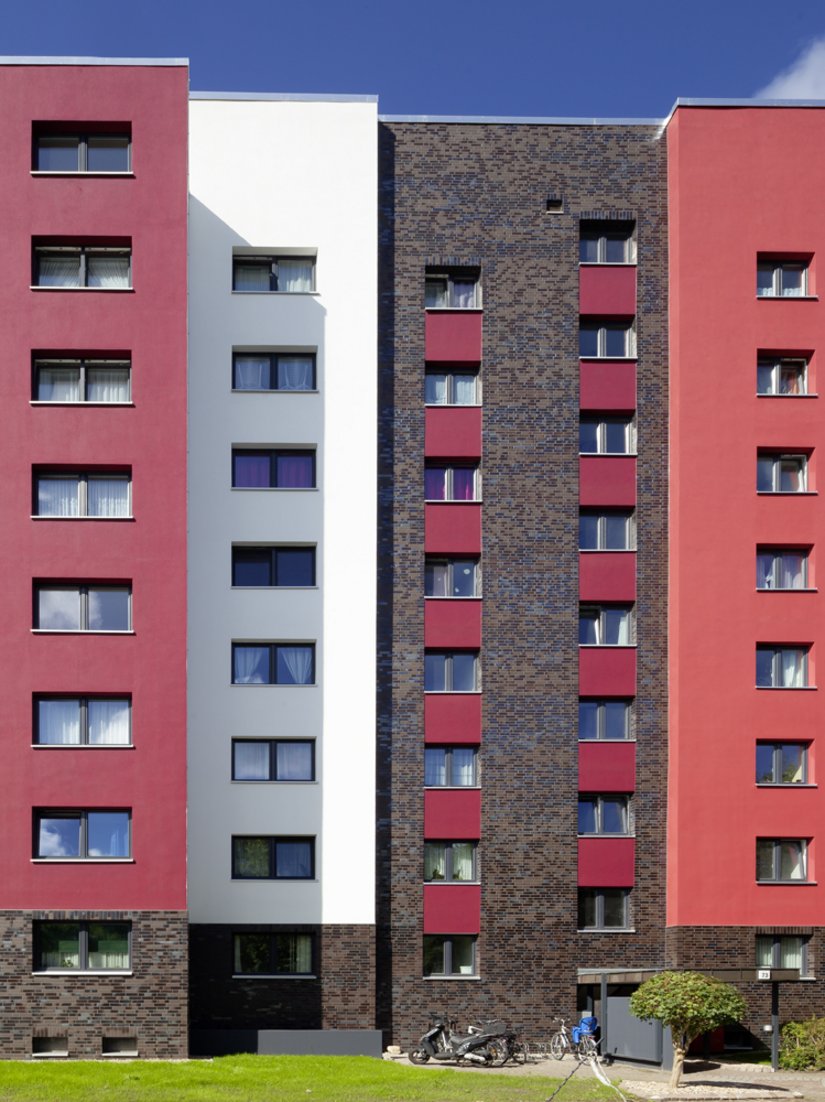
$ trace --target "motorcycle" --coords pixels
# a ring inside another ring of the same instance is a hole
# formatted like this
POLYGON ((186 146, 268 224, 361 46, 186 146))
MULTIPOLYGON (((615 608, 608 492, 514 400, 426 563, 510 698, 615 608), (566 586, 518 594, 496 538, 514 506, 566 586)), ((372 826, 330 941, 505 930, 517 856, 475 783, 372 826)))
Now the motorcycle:
POLYGON ((501 1066, 509 1057, 509 1048, 505 1023, 500 1020, 489 1021, 477 1026, 471 1026, 465 1034, 457 1033, 455 1021, 440 1015, 433 1015, 429 1029, 420 1039, 416 1048, 409 1052, 409 1058, 412 1064, 423 1065, 431 1059, 441 1062, 472 1063, 482 1066, 501 1066))

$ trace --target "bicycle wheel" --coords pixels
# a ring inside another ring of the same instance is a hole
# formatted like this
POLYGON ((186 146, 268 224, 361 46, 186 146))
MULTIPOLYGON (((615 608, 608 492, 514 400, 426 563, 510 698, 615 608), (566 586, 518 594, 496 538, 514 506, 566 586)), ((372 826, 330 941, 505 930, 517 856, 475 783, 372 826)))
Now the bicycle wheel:
POLYGON ((565 1046, 564 1039, 561 1034, 557 1032, 551 1036, 549 1047, 550 1055, 559 1061, 563 1058, 565 1046))
POLYGON ((487 1043, 486 1047, 490 1055, 489 1066, 496 1067, 501 1067, 506 1063, 510 1055, 509 1046, 505 1038, 501 1037, 491 1038, 487 1043))
POLYGON ((583 1058, 588 1059, 594 1057, 598 1054, 598 1047, 593 1035, 585 1034, 581 1039, 580 1044, 583 1054, 583 1058))

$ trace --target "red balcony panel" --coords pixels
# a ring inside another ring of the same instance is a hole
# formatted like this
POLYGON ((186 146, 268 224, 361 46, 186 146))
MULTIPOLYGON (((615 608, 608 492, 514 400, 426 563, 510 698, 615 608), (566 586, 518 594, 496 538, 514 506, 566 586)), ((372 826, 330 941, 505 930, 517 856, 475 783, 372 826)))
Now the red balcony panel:
POLYGON ((481 743, 482 723, 482 694, 426 694, 424 701, 424 720, 425 742, 432 744, 477 744, 481 743))
POLYGON ((427 311, 425 318, 425 359, 430 362, 472 363, 480 364, 482 356, 482 315, 480 311, 460 310, 456 311, 427 311))
POLYGON ((579 583, 580 599, 584 601, 636 601, 636 554, 632 552, 581 552, 579 560, 579 583))
POLYGON ((582 410, 633 412, 636 407, 636 362, 607 362, 590 360, 580 362, 580 406, 582 410))
POLYGON ((478 934, 480 930, 480 913, 481 889, 479 885, 441 884, 426 884, 424 888, 424 904, 423 933, 428 934, 478 934))
POLYGON ((580 313, 584 315, 597 315, 603 317, 630 317, 636 315, 636 266, 591 266, 585 265, 580 267, 580 313))
POLYGON ((634 792, 636 787, 635 772, 636 747, 634 742, 612 742, 588 741, 579 743, 579 792, 634 792))
POLYGON ((424 792, 424 837, 428 839, 451 840, 476 840, 480 838, 481 816, 481 793, 479 789, 456 790, 454 789, 442 790, 429 789, 424 792))
POLYGON ((425 456, 430 457, 445 458, 478 459, 482 454, 482 411, 480 407, 430 407, 426 409, 425 420, 425 456))
POLYGON ((580 838, 578 842, 578 885, 582 887, 632 887, 635 882, 635 838, 580 838))
POLYGON ((581 506, 636 506, 636 457, 598 456, 580 457, 580 477, 579 496, 581 506))
POLYGON ((444 504, 426 504, 425 509, 425 552, 435 554, 481 554, 481 504, 444 504))
POLYGON ((627 697, 634 696, 636 692, 636 647, 593 647, 579 647, 579 694, 583 696, 610 696, 627 697))
POLYGON ((471 599, 428 599, 425 603, 425 618, 424 623, 425 647, 464 648, 478 649, 481 645, 481 626, 482 604, 481 600, 471 599))

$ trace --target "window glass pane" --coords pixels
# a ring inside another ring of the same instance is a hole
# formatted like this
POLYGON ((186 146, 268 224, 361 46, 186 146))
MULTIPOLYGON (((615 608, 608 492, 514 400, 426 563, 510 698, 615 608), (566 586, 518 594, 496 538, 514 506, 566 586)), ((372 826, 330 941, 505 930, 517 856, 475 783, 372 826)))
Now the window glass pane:
POLYGON ((579 443, 580 451, 584 453, 597 453, 599 449, 599 422, 591 420, 580 420, 579 443))
POLYGON ((87 140, 87 172, 124 172, 129 171, 129 138, 89 136, 87 140))
POLYGON ((757 648, 756 653, 756 686, 769 687, 773 685, 774 652, 768 648, 757 648))
POLYGON ((628 345, 629 332, 624 328, 619 328, 608 326, 604 329, 605 335, 605 355, 609 357, 621 357, 631 354, 628 345))
POLYGON ((234 360, 234 388, 238 390, 265 390, 271 388, 271 359, 269 355, 237 355, 234 360))
POLYGON ((604 626, 604 636, 603 643, 607 645, 628 645, 630 641, 629 634, 629 613, 622 609, 603 609, 602 614, 604 626))
POLYGON ((780 364, 779 371, 779 394, 793 396, 805 393, 805 374, 804 365, 785 361, 780 364))
POLYGON ((475 593, 475 563, 470 560, 455 560, 452 564, 452 597, 473 597, 475 593))
POLYGON ((623 701, 606 701, 603 706, 604 730, 604 738, 609 739, 623 739, 628 737, 629 706, 623 701))
POLYGON ((778 967, 783 968, 791 968, 802 969, 803 961, 803 938, 796 936, 783 936, 778 939, 779 945, 779 960, 778 967))
POLYGON ((476 385, 477 377, 474 375, 461 375, 457 374, 453 376, 454 394, 454 404, 459 405, 471 405, 476 403, 476 385))
POLYGON ((50 589, 40 588, 38 592, 38 625, 39 629, 79 631, 81 626, 80 613, 80 593, 78 589, 50 589))
POLYGON ((268 781, 270 777, 270 746, 269 742, 261 740, 253 741, 234 741, 233 746, 233 775, 235 780, 242 781, 268 781))
POLYGON ((110 631, 126 631, 130 629, 130 594, 127 588, 113 588, 89 589, 88 594, 88 624, 89 630, 110 631))
POLYGON ((252 260, 248 261, 240 261, 236 260, 233 265, 233 289, 237 291, 270 291, 271 262, 267 260, 258 262, 252 260))
POLYGON ((79 167, 79 142, 76 137, 66 136, 53 136, 38 138, 36 153, 36 171, 64 172, 77 172, 79 167))
POLYGON ((475 281, 468 280, 454 279, 451 286, 451 300, 450 305, 455 308, 473 308, 475 305, 475 297, 476 285, 475 281))
POLYGON ((782 589, 800 589, 805 587, 805 566, 806 556, 800 553, 792 552, 783 552, 779 558, 779 584, 782 589))
POLYGON ((130 371, 128 367, 86 367, 86 400, 90 402, 109 403, 128 402, 130 398, 130 371))
POLYGON ((43 922, 37 926, 37 941, 39 948, 38 969, 80 969, 80 927, 79 923, 43 922))
POLYGON ((127 812, 90 812, 88 814, 88 831, 87 852, 89 857, 129 857, 129 816, 127 812))
POLYGON ((233 552, 233 586, 271 586, 273 581, 272 574, 272 551, 265 549, 243 549, 235 548, 233 552))
POLYGON ((125 923, 100 923, 90 922, 88 926, 88 968, 95 970, 121 970, 130 968, 129 939, 129 926, 125 923))
POLYGON ((800 492, 804 490, 804 465, 800 459, 792 458, 783 458, 778 462, 779 472, 778 490, 782 492, 800 492))
POLYGON ((596 739, 598 736, 598 704, 594 701, 579 701, 579 712, 578 735, 579 739, 596 739))
POLYGON ((308 934, 279 934, 274 937, 275 957, 275 969, 278 974, 297 975, 306 975, 312 972, 312 937, 308 934))
POLYGON ((128 477, 109 477, 89 476, 87 482, 87 498, 88 504, 87 515, 97 517, 122 518, 130 516, 129 492, 130 488, 128 477))
POLYGON ((446 656, 441 654, 425 654, 425 691, 444 691, 446 687, 446 656))
POLYGON ((594 550, 598 549, 599 516, 591 514, 581 514, 579 520, 579 547, 583 550, 594 550))
POLYGON ((60 817, 40 816, 38 827, 38 841, 37 856, 43 858, 80 857, 80 815, 69 817, 60 817))
POLYGON ((278 743, 276 747, 276 776, 279 781, 311 781, 313 777, 313 746, 311 742, 285 741, 278 743))
POLYGON ((452 940, 452 959, 451 974, 471 975, 474 971, 473 962, 473 955, 474 943, 472 938, 468 936, 454 936, 452 940))
POLYGON ((604 258, 606 263, 624 263, 627 259, 627 243, 626 238, 607 235, 605 239, 605 254, 604 258))
POLYGON ((306 839, 299 841, 278 841, 276 845, 276 868, 275 875, 279 878, 310 878, 312 874, 312 843, 306 839))
POLYGON ((250 933, 234 935, 234 973, 239 974, 267 974, 270 967, 269 953, 270 941, 268 934, 250 933))
POLYGON ((429 787, 446 785, 447 781, 446 769, 447 753, 443 748, 425 748, 425 772, 424 785, 429 787))
POLYGON ((597 922, 596 907, 596 894, 593 890, 587 889, 579 889, 578 896, 578 915, 577 924, 579 929, 595 928, 597 922))
POLYGON ((760 968, 769 968, 773 967, 773 938, 768 936, 758 936, 756 939, 756 965, 760 968))
POLYGON ((315 485, 314 474, 314 456, 297 452, 276 455, 276 485, 280 488, 311 488, 315 485))
POLYGON ((774 266, 771 264, 760 264, 757 268, 757 296, 770 296, 774 294, 774 266))
POLYGON ((602 818, 602 833, 611 834, 618 834, 627 833, 627 801, 621 797, 603 797, 601 802, 602 818))
POLYGON ((476 681, 476 657, 471 654, 455 654, 452 659, 452 691, 457 692, 468 692, 473 691, 477 688, 476 681))
POLYGON ((773 484, 774 466, 774 459, 769 456, 759 456, 757 460, 757 491, 764 492, 771 492, 774 488, 773 484))
POLYGON ((430 404, 446 404, 448 400, 447 381, 447 376, 442 373, 431 373, 429 372, 425 374, 425 403, 430 404))
POLYGON ((770 394, 775 392, 774 379, 774 363, 760 362, 757 366, 757 392, 760 394, 770 394))
POLYGON ((301 685, 312 684, 314 680, 314 652, 311 646, 295 645, 291 646, 278 646, 277 651, 276 674, 276 683, 281 684, 297 684, 301 685))
POLYGON ((130 709, 128 700, 89 699, 88 704, 89 743, 93 745, 130 745, 130 709))
POLYGON ((803 745, 787 743, 779 746, 779 780, 784 784, 804 783, 804 766, 805 750, 803 745))
POLYGON ((130 284, 130 262, 127 256, 102 256, 86 255, 87 287, 110 289, 117 288, 128 288, 130 284))
POLYGON ((599 641, 599 616, 598 612, 588 610, 580 612, 579 623, 579 645, 596 645, 599 641))
POLYGON ((315 584, 314 570, 315 556, 314 548, 281 548, 276 551, 277 569, 277 586, 311 586, 315 584))
POLYGON ((38 258, 37 271, 37 285, 42 286, 63 288, 80 286, 80 255, 55 255, 40 254, 38 258))
POLYGON ((234 876, 241 878, 270 878, 270 846, 269 839, 262 837, 235 837, 233 841, 233 858, 234 876))
POLYGON ((470 468, 455 468, 452 473, 452 492, 451 499, 458 501, 470 501, 475 500, 475 480, 476 473, 474 469, 470 468))
POLYGON ((280 259, 277 264, 278 280, 278 291, 295 293, 302 292, 311 292, 313 288, 314 264, 313 259, 303 258, 296 258, 292 259, 280 259))
POLYGON ((604 423, 605 451, 612 453, 626 453, 628 449, 628 437, 629 427, 626 422, 611 420, 607 420, 604 423))
POLYGON ((587 357, 594 358, 599 356, 599 329, 595 327, 580 326, 579 352, 581 357, 587 357))
POLYGON ((447 282, 446 278, 427 278, 425 281, 425 306, 428 308, 435 308, 447 306, 447 282))
POLYGON ((628 531, 628 519, 625 515, 607 514, 605 518, 605 550, 624 550, 629 548, 628 531))
POLYGON ((79 517, 79 478, 75 476, 42 476, 37 479, 37 515, 42 516, 65 517, 79 517))
POLYGON ((455 748, 452 752, 451 785, 456 786, 471 786, 475 784, 475 751, 467 748, 455 748))
POLYGON ((425 595, 433 597, 445 597, 449 595, 448 590, 450 571, 449 565, 445 562, 426 561, 425 566, 425 595))
POLYGON ((470 881, 474 879, 474 855, 475 847, 473 843, 467 843, 453 842, 452 847, 452 879, 456 881, 470 881))
POLYGON ((77 402, 81 401, 80 384, 80 367, 38 367, 37 372, 37 400, 55 402, 77 402))
POLYGON ((774 587, 774 554, 771 552, 765 553, 759 552, 756 557, 756 584, 758 589, 769 589, 774 587))
POLYGON ((305 391, 314 389, 314 368, 313 357, 309 355, 279 355, 277 365, 277 386, 279 390, 300 391, 305 391))
POLYGON ((774 879, 774 844, 771 840, 757 839, 756 858, 756 876, 757 880, 769 880, 774 879))
POLYGON ((440 937, 425 936, 423 940, 423 976, 444 975, 444 939, 440 937))
POLYGON ((270 650, 265 646, 243 645, 236 645, 233 650, 233 684, 265 684, 270 682, 269 662, 270 650))
POLYGON ((782 295, 788 297, 797 297, 805 294, 805 269, 803 265, 783 264, 781 270, 781 277, 782 295))
POLYGON ((233 454, 233 486, 237 488, 265 488, 270 486, 271 482, 270 472, 271 466, 270 454, 266 453, 254 453, 246 452, 233 454))
POLYGON ((757 744, 756 749, 756 783, 769 784, 774 782, 773 764, 774 748, 773 744, 757 744))
POLYGON ((604 915, 603 922, 604 928, 622 928, 626 926, 626 907, 627 895, 625 891, 618 889, 606 889, 602 891, 603 901, 603 909, 604 915))
POLYGON ((784 649, 780 653, 781 675, 781 687, 796 688, 803 687, 805 682, 804 675, 804 655, 800 650, 784 649))
POLYGON ((599 259, 599 240, 598 236, 589 236, 580 238, 580 247, 579 256, 580 262, 589 263, 596 263, 599 259))
POLYGON ((445 500, 446 496, 446 468, 436 467, 427 467, 425 470, 425 500, 445 500))
POLYGON ((444 844, 438 843, 424 843, 424 881, 442 881, 446 879, 446 848, 444 844))
POLYGON ((779 876, 781 880, 802 880, 806 879, 804 843, 794 840, 784 840, 779 843, 779 876))
POLYGON ((596 833, 597 826, 596 813, 596 799, 580 798, 578 802, 578 834, 589 834, 596 833))
POLYGON ((80 703, 78 699, 64 700, 38 700, 37 731, 37 740, 39 744, 50 745, 79 744, 81 740, 80 721, 80 703))

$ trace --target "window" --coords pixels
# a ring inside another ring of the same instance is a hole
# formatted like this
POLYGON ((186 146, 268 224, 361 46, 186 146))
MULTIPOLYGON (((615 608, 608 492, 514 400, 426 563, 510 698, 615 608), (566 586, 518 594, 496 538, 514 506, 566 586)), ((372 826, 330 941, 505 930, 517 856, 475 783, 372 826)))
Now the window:
POLYGON ((476 937, 468 935, 426 935, 423 939, 423 973, 425 977, 436 976, 476 976, 476 937))
POLYGON ((803 839, 771 839, 759 838, 756 842, 756 878, 758 882, 801 882, 807 880, 807 841, 803 839))
POLYGON ((464 406, 480 404, 480 380, 477 372, 458 369, 451 369, 438 370, 428 369, 425 374, 425 403, 429 405, 453 405, 464 406))
POLYGON ((429 309, 476 309, 481 307, 480 273, 478 269, 448 269, 428 268, 425 277, 425 307, 429 309))
POLYGON ((764 493, 803 493, 807 491, 807 455, 800 454, 759 453, 757 457, 757 491, 764 493))
POLYGON ((802 743, 776 742, 772 743, 756 743, 756 783, 764 785, 790 785, 807 783, 807 745, 802 743))
POLYGON ((314 839, 306 837, 232 836, 232 879, 314 879, 314 839))
POLYGON ((579 521, 579 550, 620 551, 635 550, 635 528, 633 514, 629 512, 602 512, 581 511, 579 521))
POLYGON ((128 859, 131 855, 130 828, 130 812, 126 810, 97 810, 93 811, 47 810, 34 812, 34 856, 39 859, 60 860, 128 859))
POLYGON ((35 745, 58 746, 74 746, 81 745, 110 747, 131 745, 131 700, 127 697, 53 697, 39 696, 34 698, 34 740, 35 745))
POLYGON ((232 683, 238 685, 312 685, 315 680, 315 644, 271 643, 232 643, 232 683))
POLYGON ((581 263, 606 264, 627 264, 636 262, 636 246, 633 222, 609 221, 581 221, 580 226, 580 249, 579 258, 581 263))
POLYGON ((802 975, 809 975, 808 942, 807 937, 782 935, 761 935, 756 937, 756 968, 787 969, 798 969, 802 975))
POLYGON ((481 593, 481 570, 479 561, 475 559, 447 559, 427 557, 425 561, 425 597, 466 598, 480 597, 481 593))
POLYGON ((795 590, 806 589, 808 585, 808 549, 758 548, 756 556, 756 587, 760 590, 795 590))
POLYGON ((49 471, 35 474, 34 483, 34 516, 60 518, 92 518, 121 519, 131 517, 131 478, 130 473, 49 471))
POLYGON ((315 585, 315 548, 295 546, 232 546, 232 585, 238 587, 298 587, 315 585))
POLYGON ((623 740, 631 737, 631 700, 595 699, 579 699, 578 739, 583 740, 601 739, 606 740, 623 740))
POLYGON ((273 352, 253 352, 233 353, 233 389, 240 391, 312 391, 316 388, 315 373, 315 355, 303 353, 273 352))
POLYGON ((131 588, 124 585, 57 585, 37 584, 35 588, 34 612, 35 616, 34 629, 44 631, 54 631, 127 632, 131 630, 131 588))
POLYGON ((478 501, 481 497, 481 475, 477 466, 453 466, 428 463, 425 468, 425 500, 430 501, 478 501))
POLYGON ((580 358, 621 358, 636 357, 636 337, 633 323, 628 321, 623 322, 583 319, 580 324, 580 358))
POLYGON ((629 890, 617 888, 578 888, 578 930, 627 929, 630 924, 628 918, 629 890))
POLYGON ((614 795, 580 795, 578 801, 578 835, 626 835, 630 833, 630 798, 626 795, 614 795))
POLYGON ((233 292, 300 293, 313 292, 315 288, 315 256, 302 255, 281 256, 271 255, 237 255, 233 255, 233 292))
POLYGON ((426 842, 424 846, 424 881, 429 882, 441 881, 470 882, 478 879, 476 867, 476 855, 477 843, 451 841, 449 842, 426 842))
POLYGON ((233 934, 234 958, 233 975, 309 976, 313 973, 313 936, 308 933, 287 932, 267 933, 246 932, 233 934))
POLYGON ((232 488, 259 488, 297 489, 316 488, 315 451, 294 449, 233 449, 232 454, 232 488))
POLYGON ((808 686, 808 647, 788 646, 758 645, 756 649, 756 686, 766 688, 804 688, 808 686))
POLYGON ((35 286, 59 289, 72 288, 119 290, 131 289, 131 248, 118 247, 52 245, 35 246, 33 282, 35 286))
POLYGON ((808 295, 808 260, 790 260, 778 258, 759 257, 757 265, 757 297, 804 297, 808 295))
POLYGON ((581 606, 579 617, 579 644, 601 646, 630 646, 633 641, 632 609, 625 607, 597 606, 581 606))
POLYGON ((580 420, 580 452, 584 454, 635 454, 635 426, 631 418, 618 417, 582 416, 580 420))
POLYGON ((480 665, 478 652, 425 652, 425 692, 474 692, 480 689, 480 665))
POLYGON ((67 972, 86 971, 127 971, 131 969, 131 922, 92 922, 36 921, 34 925, 34 972, 50 971, 67 972))
POLYGON ((79 403, 128 404, 131 399, 130 376, 130 364, 129 360, 85 359, 61 358, 35 358, 33 400, 39 402, 75 404, 79 403))
POLYGON ((64 122, 51 129, 47 125, 36 128, 33 145, 33 170, 39 172, 70 173, 129 173, 131 168, 131 140, 130 128, 120 126, 92 131, 80 127, 74 128, 74 133, 66 132, 68 126, 64 122))
POLYGON ((261 782, 278 781, 282 782, 313 781, 315 776, 314 763, 314 740, 235 739, 232 743, 232 779, 236 781, 261 782))
POLYGON ((807 394, 807 361, 803 358, 760 358, 757 364, 757 393, 761 395, 784 396, 798 396, 807 394))
POLYGON ((426 787, 472 787, 478 785, 477 760, 477 750, 473 747, 454 746, 450 747, 425 747, 424 764, 425 770, 424 783, 426 787))

